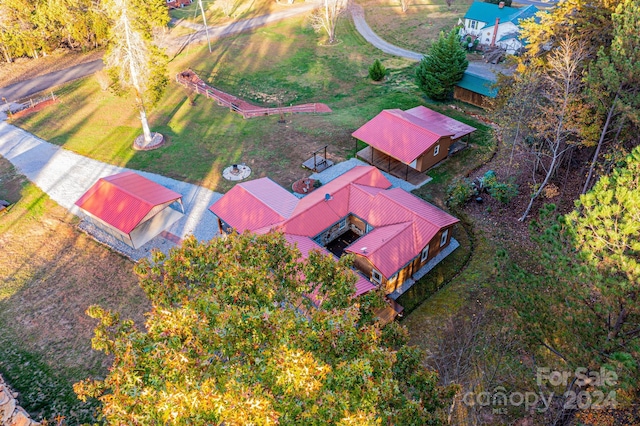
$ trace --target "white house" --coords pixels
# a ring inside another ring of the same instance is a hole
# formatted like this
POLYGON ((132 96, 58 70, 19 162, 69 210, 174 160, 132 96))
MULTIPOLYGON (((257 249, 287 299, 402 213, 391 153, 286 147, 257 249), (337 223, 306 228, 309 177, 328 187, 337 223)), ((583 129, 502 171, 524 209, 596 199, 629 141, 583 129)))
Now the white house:
POLYGON ((539 10, 535 6, 531 5, 521 8, 516 8, 504 6, 505 3, 495 4, 476 1, 469 8, 464 17, 463 27, 460 34, 464 36, 470 35, 478 39, 480 45, 485 46, 498 46, 504 49, 510 54, 514 54, 523 46, 523 42, 519 37, 520 28, 519 24, 522 20, 533 17, 539 10))

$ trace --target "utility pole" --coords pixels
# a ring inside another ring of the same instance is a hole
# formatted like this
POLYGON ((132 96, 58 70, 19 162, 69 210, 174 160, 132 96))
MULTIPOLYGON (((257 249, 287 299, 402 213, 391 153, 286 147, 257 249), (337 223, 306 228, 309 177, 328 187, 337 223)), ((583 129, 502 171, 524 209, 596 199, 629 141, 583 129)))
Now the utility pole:
POLYGON ((199 0, 199 4, 201 11, 203 19, 204 27, 205 25, 205 30, 207 38, 209 51, 211 53, 212 51, 211 44, 208 31, 208 27, 206 21, 205 12, 203 7, 202 0, 199 0))

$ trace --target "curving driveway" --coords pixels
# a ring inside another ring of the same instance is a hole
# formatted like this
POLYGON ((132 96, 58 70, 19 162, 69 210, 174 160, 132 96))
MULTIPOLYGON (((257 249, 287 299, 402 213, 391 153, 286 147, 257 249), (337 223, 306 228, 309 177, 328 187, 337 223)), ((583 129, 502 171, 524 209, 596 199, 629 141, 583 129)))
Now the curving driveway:
MULTIPOLYGON (((413 60, 420 61, 425 54, 415 52, 392 45, 381 38, 370 28, 365 19, 363 7, 354 3, 351 7, 351 15, 353 19, 356 30, 371 44, 386 53, 393 55, 402 57, 413 60)), ((467 72, 495 81, 497 73, 502 73, 503 67, 483 62, 470 62, 468 67, 467 72)))

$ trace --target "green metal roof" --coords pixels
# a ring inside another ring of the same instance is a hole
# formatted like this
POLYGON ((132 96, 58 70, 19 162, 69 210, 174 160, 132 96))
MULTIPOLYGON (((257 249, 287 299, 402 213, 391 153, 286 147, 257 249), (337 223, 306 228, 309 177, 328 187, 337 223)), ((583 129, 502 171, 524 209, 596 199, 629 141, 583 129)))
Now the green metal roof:
POLYGON ((500 18, 500 23, 511 22, 517 25, 521 19, 526 19, 533 16, 539 11, 533 4, 523 8, 515 8, 505 6, 502 8, 495 4, 476 1, 468 9, 464 17, 463 18, 483 22, 490 26, 494 25, 496 18, 500 18))
POLYGON ((491 86, 496 83, 495 82, 477 75, 465 72, 462 79, 455 85, 465 89, 491 98, 495 98, 498 93, 498 89, 491 86))

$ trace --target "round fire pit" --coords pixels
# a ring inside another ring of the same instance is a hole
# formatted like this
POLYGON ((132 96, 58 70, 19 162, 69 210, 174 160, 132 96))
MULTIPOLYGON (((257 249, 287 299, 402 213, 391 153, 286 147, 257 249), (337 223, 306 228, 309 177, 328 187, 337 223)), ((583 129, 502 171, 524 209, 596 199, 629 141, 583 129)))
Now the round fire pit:
POLYGON ((248 177, 251 173, 251 169, 247 166, 243 164, 235 164, 228 167, 223 170, 223 178, 232 181, 239 181, 244 179, 248 177))

